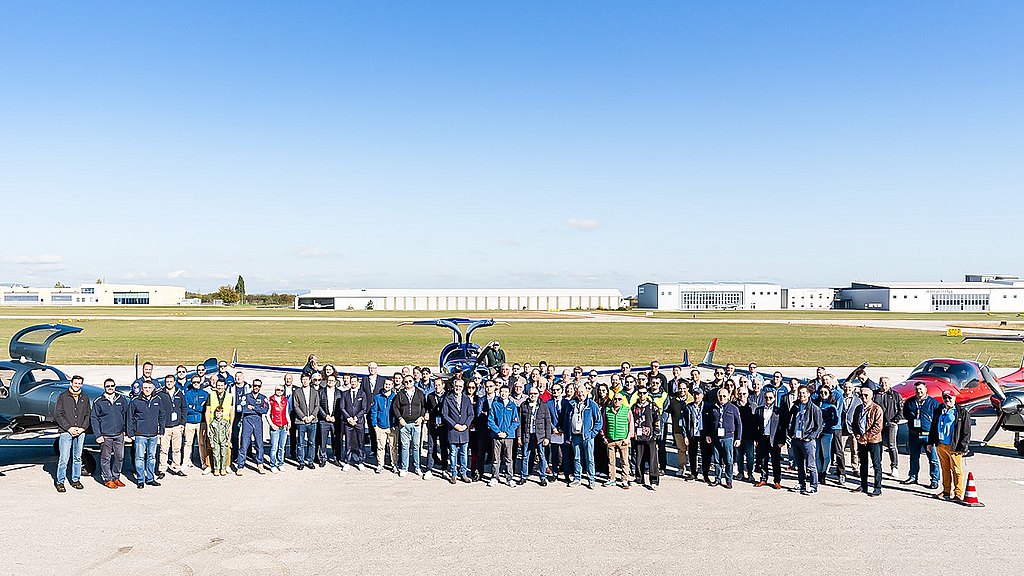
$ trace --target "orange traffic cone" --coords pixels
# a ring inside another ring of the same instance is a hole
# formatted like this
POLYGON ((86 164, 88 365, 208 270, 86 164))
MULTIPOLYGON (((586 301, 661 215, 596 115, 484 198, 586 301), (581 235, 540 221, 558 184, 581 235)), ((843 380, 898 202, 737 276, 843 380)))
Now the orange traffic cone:
POLYGON ((975 484, 972 472, 969 472, 966 487, 966 493, 963 501, 964 505, 971 507, 984 507, 984 504, 979 501, 975 484))

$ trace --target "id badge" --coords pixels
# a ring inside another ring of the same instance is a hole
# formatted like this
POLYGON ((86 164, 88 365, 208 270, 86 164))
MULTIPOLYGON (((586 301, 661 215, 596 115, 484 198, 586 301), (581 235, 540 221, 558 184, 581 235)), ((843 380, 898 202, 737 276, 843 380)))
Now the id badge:
POLYGON ((725 436, 725 430, 722 426, 717 429, 717 434, 719 438, 724 438, 725 436))
POLYGON ((442 418, 440 416, 436 416, 438 417, 435 417, 435 426, 440 426, 442 418))
POLYGON ((915 418, 912 423, 912 427, 915 428, 919 429, 922 427, 922 423, 920 418, 915 418))
POLYGON ((685 427, 684 420, 683 418, 680 418, 678 422, 678 426, 681 428, 683 428, 685 427))
POLYGON ((176 422, 177 418, 178 417, 177 412, 171 412, 170 419, 171 422, 176 422))

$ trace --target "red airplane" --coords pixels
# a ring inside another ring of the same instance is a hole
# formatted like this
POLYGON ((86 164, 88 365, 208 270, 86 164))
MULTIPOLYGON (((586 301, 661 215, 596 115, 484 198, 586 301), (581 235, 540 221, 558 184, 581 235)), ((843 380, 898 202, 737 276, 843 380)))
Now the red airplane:
MULTIPOLYGON (((1005 390, 1024 386, 1024 358, 1019 369, 1001 378, 996 378, 988 366, 977 361, 954 359, 929 359, 918 365, 904 382, 892 388, 906 400, 915 395, 915 387, 918 382, 927 385, 928 395, 941 401, 941 394, 948 389, 956 395, 956 403, 969 411, 985 409, 992 405, 991 398, 993 394, 991 382, 1005 390)), ((968 337, 963 340, 1011 340, 1006 337, 968 337)), ((1021 341, 1019 336, 1013 341, 1021 341)))

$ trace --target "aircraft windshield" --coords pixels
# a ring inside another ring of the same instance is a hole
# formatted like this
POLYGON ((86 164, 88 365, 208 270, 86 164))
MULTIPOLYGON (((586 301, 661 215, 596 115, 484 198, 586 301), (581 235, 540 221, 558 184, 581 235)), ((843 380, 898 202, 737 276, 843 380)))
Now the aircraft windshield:
POLYGON ((922 363, 912 372, 911 377, 920 376, 926 376, 942 378, 960 389, 976 387, 980 379, 979 371, 973 364, 965 362, 955 362, 930 360, 922 363))

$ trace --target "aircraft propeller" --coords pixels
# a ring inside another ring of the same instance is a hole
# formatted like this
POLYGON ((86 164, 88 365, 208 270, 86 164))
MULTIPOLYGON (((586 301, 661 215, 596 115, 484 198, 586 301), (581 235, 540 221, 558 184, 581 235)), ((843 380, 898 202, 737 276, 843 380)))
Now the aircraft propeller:
POLYGON ((985 436, 983 442, 987 444, 1001 427, 1007 414, 1014 414, 1020 411, 1021 407, 1021 401, 1018 397, 1008 398, 1002 388, 997 379, 987 365, 980 365, 982 377, 994 396, 999 402, 999 410, 995 421, 992 427, 985 436))

